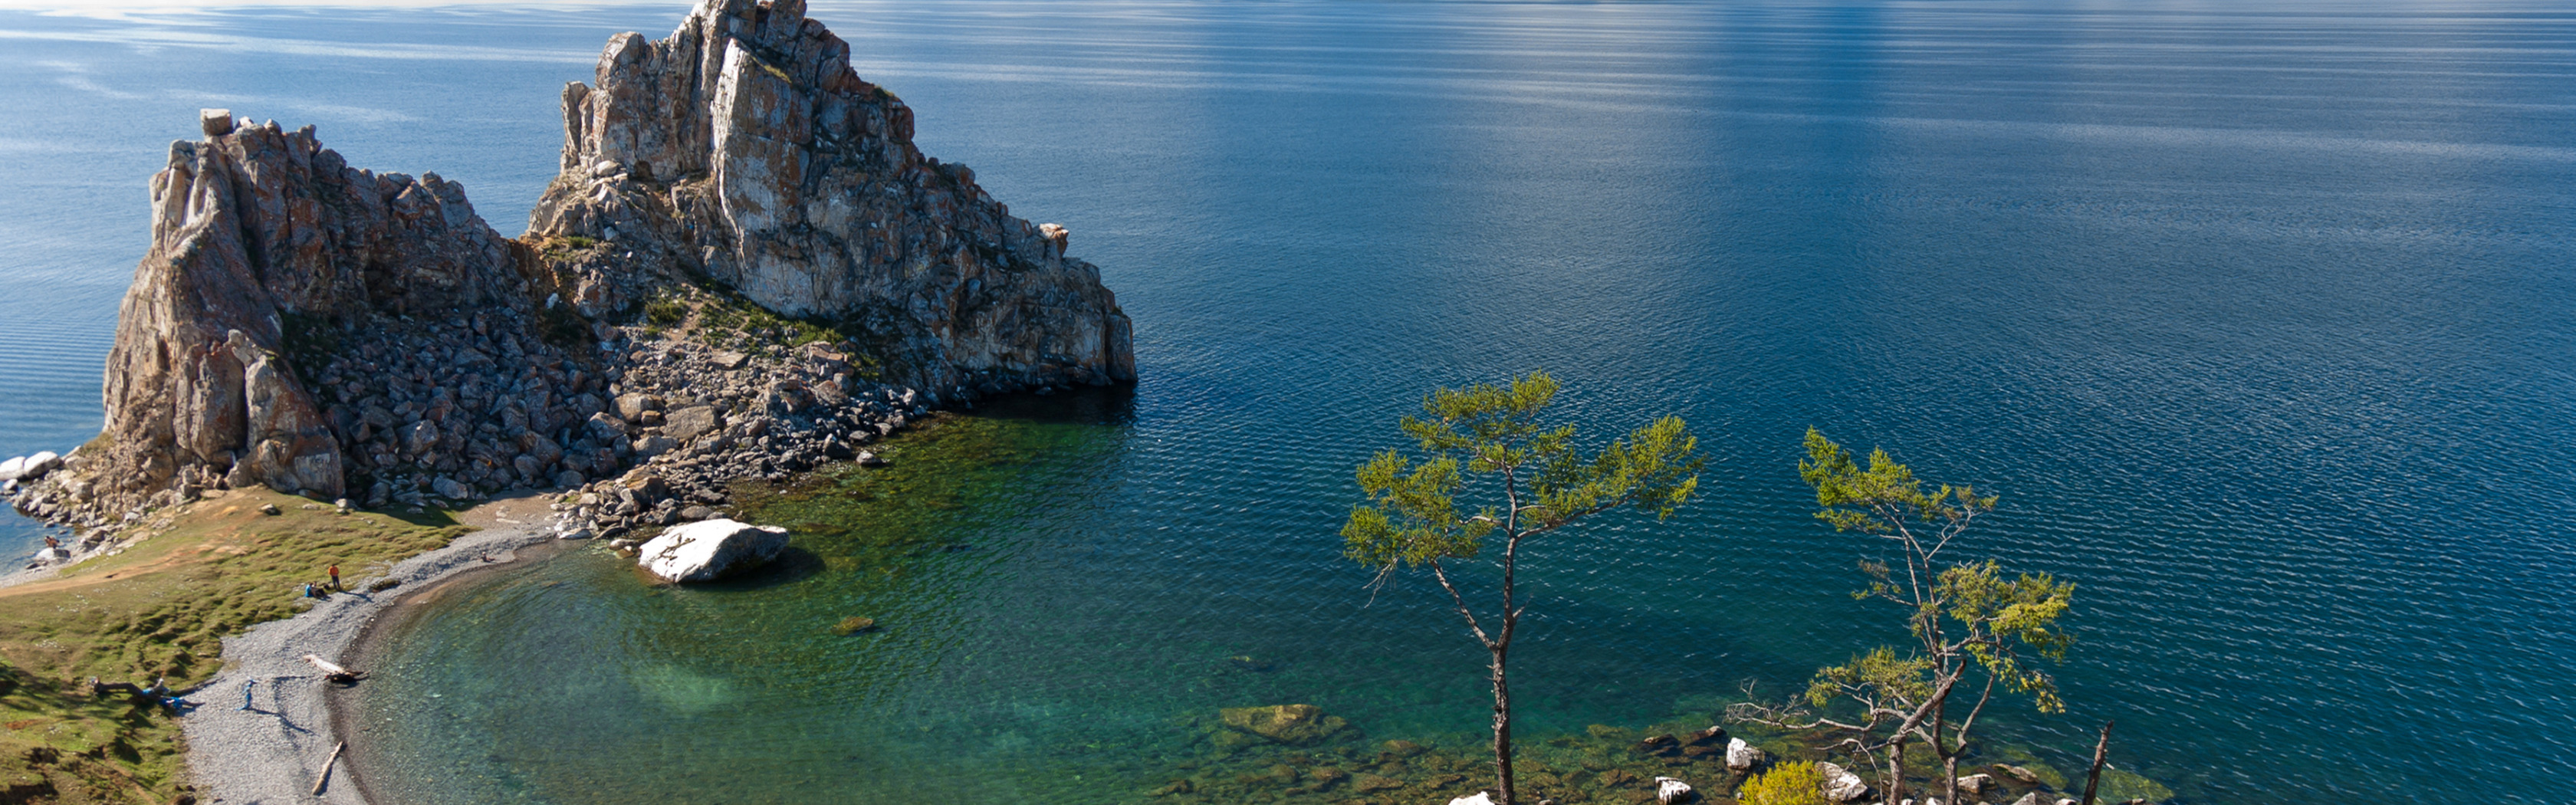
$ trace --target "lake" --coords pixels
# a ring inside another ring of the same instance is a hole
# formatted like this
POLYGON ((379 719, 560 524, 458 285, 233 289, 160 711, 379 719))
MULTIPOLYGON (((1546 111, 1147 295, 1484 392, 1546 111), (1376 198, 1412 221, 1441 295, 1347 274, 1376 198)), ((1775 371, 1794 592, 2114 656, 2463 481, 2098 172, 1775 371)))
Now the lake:
MULTIPOLYGON (((1596 440, 1668 412, 1687 417, 1711 456, 1701 499, 1667 522, 1615 515, 1535 546, 1524 579, 1537 597, 1513 659, 1525 740, 1707 717, 1750 679, 1777 695, 1859 649, 1904 638, 1896 613, 1849 597, 1878 547, 1820 524, 1794 469, 1806 427, 2003 497, 1958 552, 2078 582, 2063 717, 2002 706, 1993 744, 2077 773, 2101 722, 2115 718, 2113 761, 2195 802, 2556 802, 2536 780, 2576 763, 2576 391, 2576 17, 2556 4, 1863 3, 1047 2, 815 3, 866 76, 909 102, 925 153, 964 164, 1019 216, 1064 224, 1136 322, 1136 388, 1002 402, 901 437, 885 470, 835 471, 763 511, 800 528, 793 562, 753 580, 703 589, 657 590, 590 546, 455 588, 399 625, 364 697, 368 785, 400 802, 1132 802, 1207 755, 1203 727, 1219 708, 1311 702, 1378 739, 1473 748, 1484 721, 1483 657, 1427 578, 1405 573, 1373 593, 1334 535, 1358 491, 1350 476, 1429 390, 1545 368, 1566 383, 1559 408, 1596 440), (876 617, 874 633, 832 634, 846 616, 876 617)), ((499 231, 515 234, 558 159, 557 95, 615 31, 669 32, 685 4, 538 10, 265 8, 71 17, 0 12, 12 76, 0 93, 19 121, 0 141, 1 453, 68 449, 98 431, 98 378, 120 294, 146 244, 145 180, 205 105, 306 125, 355 165, 456 178, 499 231)), ((35 528, 11 519, 0 547, 32 552, 35 528)))

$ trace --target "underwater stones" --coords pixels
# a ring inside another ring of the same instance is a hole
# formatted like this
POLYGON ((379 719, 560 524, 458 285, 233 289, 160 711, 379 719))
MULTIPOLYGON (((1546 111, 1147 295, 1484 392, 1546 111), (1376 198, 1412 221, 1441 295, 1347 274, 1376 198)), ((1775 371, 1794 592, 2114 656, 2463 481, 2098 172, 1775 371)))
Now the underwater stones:
POLYGON ((1838 803, 1857 802, 1868 797, 1873 791, 1858 775, 1836 764, 1820 761, 1815 765, 1821 779, 1820 791, 1828 800, 1838 803))
POLYGON ((1694 789, 1685 782, 1676 778, 1658 776, 1655 780, 1657 787, 1656 799, 1659 805, 1675 805, 1686 802, 1694 797, 1694 789))
POLYGON ((1273 705, 1272 706, 1223 709, 1220 714, 1225 726, 1283 743, 1304 744, 1318 742, 1348 727, 1348 722, 1342 717, 1325 715, 1320 708, 1309 704, 1273 705))
POLYGON ((1749 771, 1759 765, 1766 759, 1767 755, 1763 750, 1752 746, 1740 738, 1731 738, 1727 747, 1725 761, 1729 770, 1740 773, 1749 771))
POLYGON ((1997 763, 1991 767, 1997 771, 2025 785, 2039 785, 2042 781, 2037 774, 2028 768, 2021 766, 1997 763))
POLYGON ((1367 773, 1362 773, 1353 776, 1351 786, 1354 791, 1364 793, 1402 788, 1406 784, 1401 781, 1390 777, 1367 773))
POLYGON ((640 547, 638 566, 665 582, 681 583, 710 581, 755 567, 772 559, 788 545, 788 530, 779 527, 750 525, 729 519, 715 519, 673 527, 640 547))
POLYGON ((874 630, 878 623, 872 618, 860 616, 851 616, 843 619, 832 627, 833 633, 844 636, 857 634, 874 630))

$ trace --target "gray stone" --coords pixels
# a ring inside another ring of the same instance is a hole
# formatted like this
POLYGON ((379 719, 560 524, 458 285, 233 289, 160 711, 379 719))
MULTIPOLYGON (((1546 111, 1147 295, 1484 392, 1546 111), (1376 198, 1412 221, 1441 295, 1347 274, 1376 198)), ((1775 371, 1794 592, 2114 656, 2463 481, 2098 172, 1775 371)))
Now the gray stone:
POLYGON ((426 454, 436 446, 442 435, 434 423, 428 419, 406 425, 402 431, 403 449, 407 454, 416 457, 426 454))
POLYGON ((1837 803, 1848 803, 1857 802, 1869 796, 1874 792, 1858 775, 1834 763, 1820 762, 1815 766, 1821 778, 1820 792, 1827 800, 1837 803))
POLYGON ((630 422, 640 419, 644 413, 661 409, 664 403, 660 398, 640 393, 629 393, 616 396, 614 403, 616 416, 630 422))
POLYGON ((464 501, 473 499, 475 495, 472 489, 468 487, 463 483, 447 476, 441 476, 432 480, 431 491, 441 497, 454 501, 464 501))
POLYGON ((680 441, 685 442, 723 427, 724 421, 721 413, 711 406, 698 405, 666 412, 663 433, 680 441))
POLYGON ((1957 787, 1962 791, 1972 795, 1982 795, 1986 788, 1993 784, 1993 778, 1989 775, 1980 773, 1956 778, 1957 787))
POLYGON ((200 124, 202 133, 209 137, 219 137, 232 134, 237 126, 232 112, 228 109, 200 108, 200 124))
POLYGON ((1656 799, 1659 805, 1676 805, 1692 800, 1694 793, 1692 787, 1685 782, 1676 778, 1666 777, 1656 777, 1657 791, 1656 799))

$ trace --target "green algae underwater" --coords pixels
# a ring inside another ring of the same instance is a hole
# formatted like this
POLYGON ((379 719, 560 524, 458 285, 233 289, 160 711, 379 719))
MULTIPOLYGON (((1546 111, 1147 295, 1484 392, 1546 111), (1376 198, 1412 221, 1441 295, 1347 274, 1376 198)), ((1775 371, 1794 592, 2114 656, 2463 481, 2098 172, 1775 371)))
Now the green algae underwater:
MULTIPOLYGON (((378 667, 357 702, 360 782, 384 802, 650 802, 675 792, 723 792, 727 802, 1441 802, 1490 784, 1480 653, 1419 600, 1370 601, 1360 569, 1305 560, 1286 573, 1217 565, 1183 545, 1100 528, 1140 514, 1114 511, 1103 483, 1130 454, 1123 392, 1100 391, 1000 404, 973 415, 943 415, 877 446, 888 467, 832 466, 782 486, 738 485, 739 517, 793 529, 790 551, 744 578, 686 588, 656 586, 604 546, 588 544, 524 568, 466 579, 399 609, 375 648, 378 667), (1282 743, 1227 724, 1228 709, 1309 704, 1348 726, 1282 743)), ((1563 679, 1564 667, 1521 668, 1520 764, 1527 791, 1569 803, 1650 799, 1655 776, 1678 776, 1715 795, 1731 787, 1719 742, 1641 751, 1640 739, 1708 727, 1731 699, 1688 684, 1642 689, 1563 679)), ((1776 754, 1804 754, 1793 736, 1728 727, 1776 754)), ((2046 769, 2043 759, 2014 750, 1998 757, 2046 769)), ((1262 490, 1234 488, 1227 499, 1261 499, 1262 490)), ((1336 544, 1322 531, 1302 553, 1336 544)), ((1183 513, 1204 502, 1169 501, 1183 513)))

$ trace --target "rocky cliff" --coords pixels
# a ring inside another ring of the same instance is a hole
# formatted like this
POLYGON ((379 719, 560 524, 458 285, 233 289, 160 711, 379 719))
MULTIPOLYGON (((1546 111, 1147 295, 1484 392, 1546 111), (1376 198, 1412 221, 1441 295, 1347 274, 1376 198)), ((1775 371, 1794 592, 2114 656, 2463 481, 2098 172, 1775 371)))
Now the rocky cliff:
POLYGON ((203 115, 204 140, 173 143, 168 167, 152 178, 152 243, 123 302, 105 379, 105 432, 14 496, 22 512, 92 527, 90 546, 147 510, 214 489, 258 484, 322 498, 351 497, 373 505, 465 500, 507 489, 587 486, 568 526, 610 531, 712 516, 730 479, 780 476, 839 458, 936 406, 1007 391, 1133 380, 1128 321, 1092 265, 1064 255, 1065 232, 1012 217, 963 168, 923 157, 910 143, 910 114, 899 99, 850 73, 846 46, 792 1, 705 0, 668 40, 613 37, 591 86, 567 89, 564 171, 547 189, 522 240, 496 235, 452 181, 354 169, 306 129, 242 123, 221 109, 203 115))
MULTIPOLYGON (((900 99, 851 72, 848 45, 805 14, 802 0, 706 0, 667 38, 652 42, 631 33, 612 38, 601 57, 593 86, 573 82, 563 93, 566 130, 562 170, 530 217, 532 235, 599 238, 634 252, 633 262, 712 277, 769 310, 797 317, 835 321, 878 336, 876 347, 913 385, 944 395, 1038 385, 1133 380, 1128 321, 1090 263, 1066 256, 1067 232, 1017 218, 976 184, 973 170, 925 157, 912 143, 912 112, 900 99)), ((587 275, 586 305, 619 301, 602 276, 587 275)))

